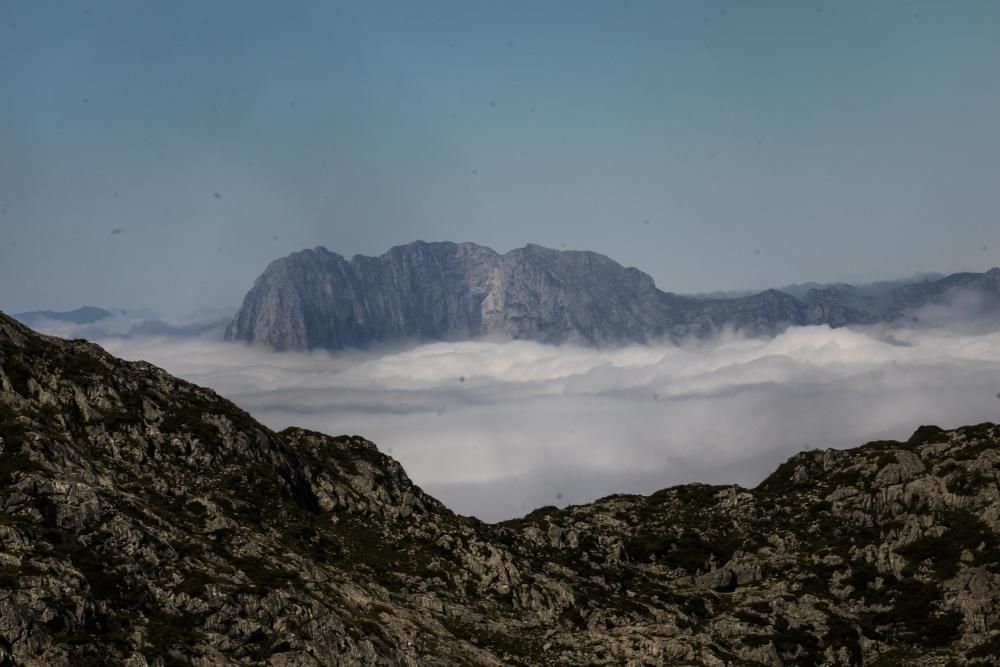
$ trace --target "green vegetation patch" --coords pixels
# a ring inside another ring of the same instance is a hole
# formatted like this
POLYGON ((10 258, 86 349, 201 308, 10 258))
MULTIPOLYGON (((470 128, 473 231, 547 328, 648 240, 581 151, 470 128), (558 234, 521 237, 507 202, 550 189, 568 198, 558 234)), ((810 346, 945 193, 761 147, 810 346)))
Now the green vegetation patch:
POLYGON ((254 588, 259 591, 271 591, 285 586, 297 577, 297 575, 272 566, 269 562, 262 558, 251 556, 232 559, 232 564, 243 572, 254 588))
POLYGON ((107 366, 93 353, 82 350, 74 350, 63 358, 60 367, 64 376, 76 384, 86 385, 91 383, 96 379, 102 379, 108 372, 107 366))
POLYGON ((925 444, 943 442, 948 439, 948 433, 943 429, 935 425, 920 425, 907 441, 907 445, 912 447, 925 444))
POLYGON ((883 635, 877 631, 877 627, 899 627, 898 636, 905 641, 928 648, 939 648, 947 645, 959 637, 963 618, 960 612, 941 609, 943 595, 941 590, 936 584, 912 579, 895 580, 890 574, 882 591, 870 592, 867 600, 891 607, 889 611, 876 613, 862 622, 862 628, 866 636, 876 639, 883 635))
POLYGON ((968 657, 994 659, 1000 655, 1000 633, 988 639, 968 652, 968 657))
POLYGON ((949 511, 941 517, 941 523, 948 528, 941 536, 926 535, 911 543, 895 550, 911 562, 911 566, 930 559, 937 575, 946 579, 955 576, 958 570, 962 553, 967 549, 974 554, 974 563, 978 565, 991 565, 1000 561, 1000 549, 996 545, 996 538, 990 529, 977 517, 965 510, 949 511), (979 549, 982 544, 987 545, 983 550, 979 549))
POLYGON ((959 470, 946 481, 946 487, 949 492, 962 496, 971 496, 976 494, 986 485, 992 482, 990 478, 978 470, 963 469, 959 470))
POLYGON ((671 567, 681 568, 687 571, 693 571, 704 568, 710 559, 714 559, 717 565, 721 565, 728 561, 741 544, 737 537, 729 534, 711 538, 706 537, 692 530, 682 530, 679 535, 649 530, 642 530, 624 542, 625 552, 633 562, 656 562, 671 567))
POLYGON ((188 402, 186 401, 165 416, 159 425, 159 429, 166 434, 178 434, 187 433, 204 443, 210 443, 219 442, 220 434, 218 427, 203 418, 210 413, 210 404, 188 402))
POLYGON ((196 626, 201 624, 201 620, 198 616, 175 614, 161 610, 157 610, 148 616, 146 627, 146 639, 151 650, 146 654, 146 658, 162 658, 167 666, 191 664, 189 660, 177 657, 190 652, 192 648, 203 641, 204 635, 196 626))
POLYGON ((909 667, 915 663, 921 656, 919 652, 899 649, 901 650, 892 650, 882 654, 871 663, 871 667, 909 667))
POLYGON ((796 469, 805 463, 801 456, 796 456, 783 463, 757 487, 757 490, 766 493, 778 493, 792 490, 795 486, 792 481, 796 469))
POLYGON ((27 453, 18 451, 14 453, 5 450, 0 457, 0 485, 6 486, 10 484, 13 478, 16 473, 37 472, 41 472, 44 470, 40 465, 30 458, 27 453))
POLYGON ((27 431, 26 427, 19 418, 19 414, 4 402, 0 402, 0 438, 3 438, 6 452, 8 446, 12 444, 18 444, 24 441, 27 431))

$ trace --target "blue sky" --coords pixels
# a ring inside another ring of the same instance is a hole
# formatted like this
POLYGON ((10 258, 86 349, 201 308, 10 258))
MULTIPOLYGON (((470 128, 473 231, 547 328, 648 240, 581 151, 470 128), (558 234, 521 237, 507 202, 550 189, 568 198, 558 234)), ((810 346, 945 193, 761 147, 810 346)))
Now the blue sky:
POLYGON ((343 254, 375 254, 413 239, 476 241, 503 251, 530 243, 596 251, 649 272, 663 289, 678 291, 759 288, 806 280, 870 280, 927 271, 986 270, 1000 259, 1000 3, 734 2, 187 2, 61 2, 5 0, 0 9, 0 308, 9 311, 82 305, 147 306, 172 314, 209 306, 236 305, 270 259, 320 244, 343 254))

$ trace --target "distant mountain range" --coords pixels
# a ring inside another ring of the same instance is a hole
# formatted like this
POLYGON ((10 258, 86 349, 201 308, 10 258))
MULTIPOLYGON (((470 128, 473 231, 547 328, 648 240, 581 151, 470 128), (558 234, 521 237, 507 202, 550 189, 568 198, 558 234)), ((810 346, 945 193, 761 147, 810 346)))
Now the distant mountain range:
POLYGON ((751 335, 773 335, 790 326, 870 324, 914 317, 924 306, 946 303, 959 292, 974 294, 977 307, 1000 313, 1000 268, 984 273, 959 273, 941 278, 901 284, 886 283, 860 288, 844 284, 808 287, 794 295, 777 290, 730 298, 697 298, 659 290, 649 275, 594 252, 554 250, 531 244, 504 254, 474 243, 416 242, 392 248, 380 257, 356 256, 349 260, 322 247, 300 251, 272 262, 256 281, 226 332, 226 339, 267 345, 279 350, 334 349, 397 341, 456 340, 490 337, 600 346, 707 337, 729 328, 751 335))
MULTIPOLYGON (((839 282, 827 283, 811 282, 797 283, 774 288, 803 300, 810 291, 832 288, 850 289, 856 293, 877 297, 883 295, 904 284, 933 281, 946 277, 946 274, 934 273, 918 273, 906 278, 877 281, 872 283, 854 284, 839 282)), ((756 294, 759 290, 727 290, 696 293, 687 293, 683 294, 694 298, 705 299, 736 298, 756 294)))
POLYGON ((84 306, 71 311, 53 311, 49 310, 25 312, 14 314, 14 318, 28 326, 33 326, 45 320, 64 322, 81 325, 86 324, 91 324, 100 320, 112 317, 113 313, 107 310, 91 306, 84 306))
POLYGON ((33 311, 14 314, 15 319, 26 325, 48 334, 66 338, 77 338, 91 340, 100 340, 110 338, 132 338, 152 336, 165 337, 184 337, 201 335, 214 331, 220 334, 232 316, 232 309, 202 309, 180 320, 164 319, 154 311, 147 309, 119 309, 109 310, 92 306, 86 306, 70 311, 33 311))

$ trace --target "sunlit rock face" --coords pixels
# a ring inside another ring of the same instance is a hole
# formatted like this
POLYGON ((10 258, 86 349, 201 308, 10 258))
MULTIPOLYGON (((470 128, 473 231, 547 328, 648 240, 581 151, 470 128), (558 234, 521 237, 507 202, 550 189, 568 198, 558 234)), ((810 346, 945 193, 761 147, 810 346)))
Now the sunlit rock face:
POLYGON ((986 274, 957 274, 938 281, 905 285, 877 297, 847 285, 811 291, 800 298, 775 290, 738 298, 698 299, 660 291, 649 275, 592 252, 551 250, 534 244, 502 254, 472 243, 413 243, 393 248, 380 257, 356 256, 350 260, 323 248, 300 251, 271 263, 247 295, 225 336, 229 339, 264 344, 279 350, 358 347, 392 341, 462 340, 483 337, 592 345, 609 345, 707 337, 728 328, 749 335, 772 335, 790 326, 812 324, 840 326, 898 319, 909 311, 949 297, 958 289, 975 290, 995 297, 988 307, 998 310, 998 269, 986 274))
POLYGON ((337 348, 397 340, 460 340, 485 336, 553 342, 576 342, 594 344, 649 340, 666 334, 671 310, 681 314, 689 300, 657 291, 651 278, 636 269, 628 269, 597 253, 555 251, 532 245, 501 255, 482 245, 420 242, 394 248, 378 258, 356 256, 349 261, 322 248, 296 253, 271 264, 246 297, 227 334, 230 339, 264 343, 280 349, 337 348))
POLYGON ((0 664, 73 666, 86 664, 465 665, 990 665, 1000 651, 1000 426, 985 424, 948 431, 922 426, 906 442, 877 441, 852 450, 817 450, 796 454, 755 489, 694 484, 664 489, 649 496, 616 495, 583 505, 541 508, 522 518, 493 525, 455 514, 412 483, 400 465, 360 436, 332 437, 296 428, 274 433, 210 390, 184 382, 145 362, 123 362, 90 343, 43 337, 0 314, 0 664))

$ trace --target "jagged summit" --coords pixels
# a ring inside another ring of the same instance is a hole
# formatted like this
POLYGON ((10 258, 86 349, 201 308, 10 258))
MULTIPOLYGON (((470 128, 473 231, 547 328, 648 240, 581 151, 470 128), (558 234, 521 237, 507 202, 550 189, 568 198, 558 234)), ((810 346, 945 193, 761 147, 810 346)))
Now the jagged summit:
POLYGON ((598 253, 557 251, 532 244, 501 255, 486 247, 470 243, 414 243, 393 248, 380 257, 354 256, 350 261, 323 248, 302 251, 272 262, 251 290, 227 331, 227 338, 288 349, 357 347, 392 340, 461 340, 487 335, 555 342, 609 343, 663 336, 659 312, 687 300, 657 292, 651 278, 635 269, 627 269, 598 253), (578 305, 582 297, 587 307, 578 305))
POLYGON ((1000 426, 985 424, 949 431, 923 426, 906 442, 875 442, 856 449, 802 452, 785 463, 756 489, 691 484, 643 496, 620 495, 565 509, 541 508, 523 518, 492 525, 456 515, 415 486, 398 463, 358 436, 332 437, 294 427, 276 434, 212 391, 184 382, 149 364, 118 360, 92 344, 41 336, 0 314, 0 664, 11 665, 585 665, 746 665, 993 664, 1000 648, 1000 447, 1000 426))
POLYGON ((752 335, 774 335, 789 326, 815 324, 838 326, 894 320, 923 305, 947 298, 955 289, 978 290, 1000 302, 999 273, 957 274, 938 280, 903 285, 874 294, 848 286, 811 289, 800 298, 773 289, 743 297, 704 299, 683 296, 658 289, 649 275, 591 251, 556 250, 533 244, 502 254, 475 243, 417 242, 394 247, 379 257, 356 255, 349 260, 322 247, 298 252, 272 262, 250 290, 226 332, 227 339, 268 345, 279 350, 358 347, 389 341, 464 340, 485 336, 553 343, 615 345, 708 336, 728 328, 752 335))

